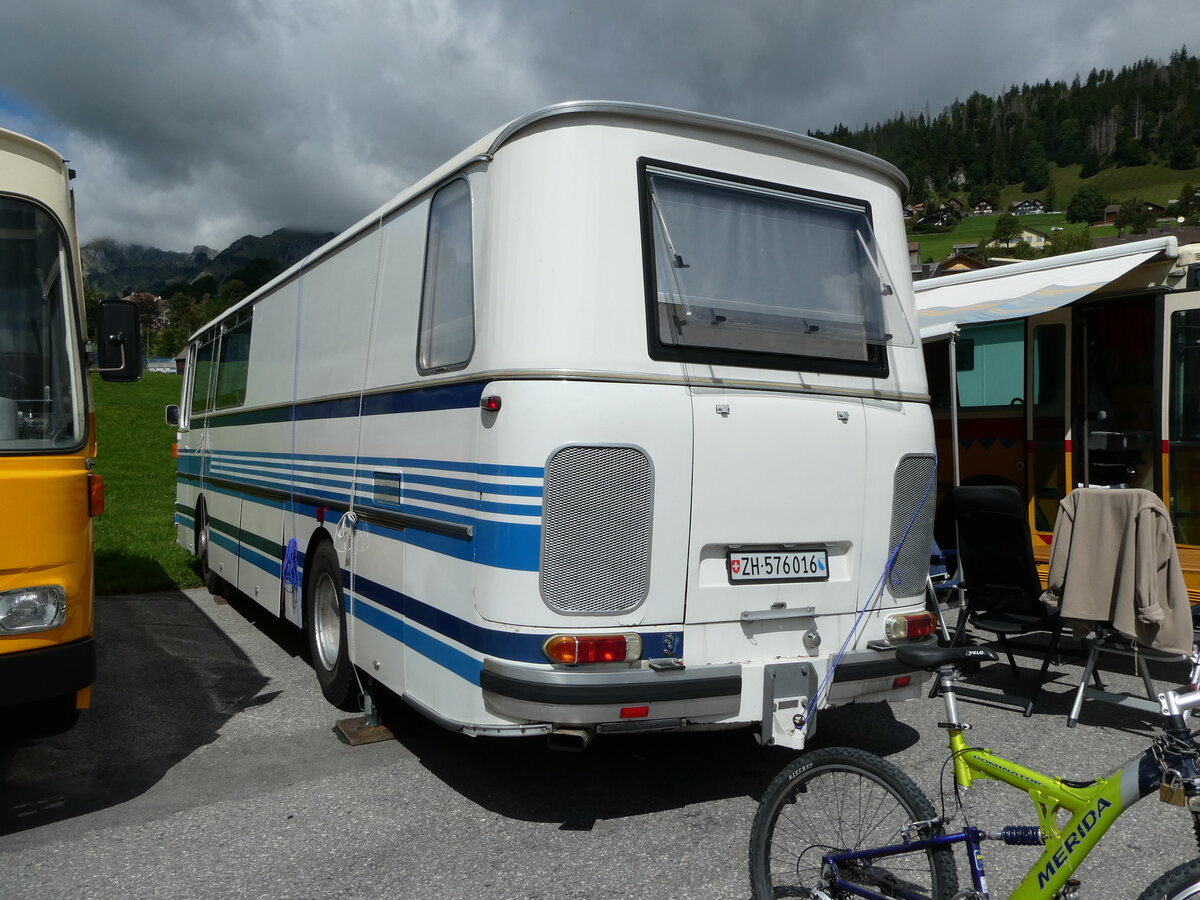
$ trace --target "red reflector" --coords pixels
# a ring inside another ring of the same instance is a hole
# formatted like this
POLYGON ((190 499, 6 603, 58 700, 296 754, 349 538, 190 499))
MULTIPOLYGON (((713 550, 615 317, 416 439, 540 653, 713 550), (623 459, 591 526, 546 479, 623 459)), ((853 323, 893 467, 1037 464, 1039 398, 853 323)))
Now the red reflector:
POLYGON ((480 402, 481 409, 491 412, 496 412, 500 410, 501 406, 501 399, 499 396, 491 395, 482 398, 480 402))
POLYGON ((95 473, 88 473, 88 490, 89 516, 94 517, 103 514, 105 506, 105 489, 103 477, 95 473))
POLYGON ((900 676, 895 678, 893 684, 894 689, 907 686, 912 682, 912 676, 900 676))
POLYGON ((644 706, 625 707, 620 710, 620 719, 641 718, 648 717, 649 709, 649 705, 644 706))

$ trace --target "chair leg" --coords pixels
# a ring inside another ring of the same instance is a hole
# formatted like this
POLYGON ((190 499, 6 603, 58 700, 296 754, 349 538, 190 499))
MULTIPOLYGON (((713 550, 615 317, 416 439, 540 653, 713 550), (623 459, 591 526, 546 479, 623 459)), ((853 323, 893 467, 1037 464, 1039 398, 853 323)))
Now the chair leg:
POLYGON ((1031 716, 1051 661, 1057 652, 1061 633, 1061 626, 1051 633, 1051 640, 1038 675, 1038 679, 1024 712, 1025 717, 1031 716))
MULTIPOLYGON (((1097 659, 1100 651, 1098 642, 1094 641, 1090 643, 1089 651, 1083 674, 1076 692, 1072 708, 1068 716, 1067 727, 1075 727, 1079 716, 1087 687, 1088 678, 1095 673, 1097 659)), ((1097 676, 1097 685, 1102 688, 1097 676)))
POLYGON ((1000 644, 1008 659, 1014 677, 1020 677, 1020 672, 1015 662, 1015 660, 1005 636, 1001 634, 998 636, 1000 644))

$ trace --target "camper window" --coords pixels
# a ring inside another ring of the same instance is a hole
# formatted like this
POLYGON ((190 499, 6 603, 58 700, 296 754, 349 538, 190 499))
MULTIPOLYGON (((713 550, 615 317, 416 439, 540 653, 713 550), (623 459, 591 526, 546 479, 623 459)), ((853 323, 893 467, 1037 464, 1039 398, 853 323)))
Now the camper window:
MULTIPOLYGON (((887 320, 889 304, 900 315, 893 287, 874 240, 866 204, 690 170, 667 169, 643 162, 643 232, 648 245, 647 278, 652 312, 652 356, 820 371, 882 372, 886 361, 881 348, 898 328, 887 320)), ((907 339, 911 330, 901 321, 907 339)))
POLYGON ((425 259, 419 338, 418 366, 423 373, 444 371, 464 366, 470 358, 474 344, 474 312, 471 216, 471 199, 468 184, 464 179, 456 179, 442 188, 434 195, 431 205, 425 259))
POLYGON ((247 312, 244 319, 238 322, 224 332, 221 341, 217 378, 215 405, 218 410, 241 406, 245 401, 252 320, 247 312))
POLYGON ((215 333, 205 336, 202 342, 193 352, 189 368, 193 380, 192 384, 190 413, 194 415, 206 413, 211 407, 211 392, 216 344, 215 333))

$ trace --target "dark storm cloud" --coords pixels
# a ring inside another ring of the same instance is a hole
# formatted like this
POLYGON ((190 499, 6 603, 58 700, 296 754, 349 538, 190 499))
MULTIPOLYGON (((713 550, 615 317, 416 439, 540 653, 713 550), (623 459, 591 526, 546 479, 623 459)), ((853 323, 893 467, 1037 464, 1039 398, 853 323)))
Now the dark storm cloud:
POLYGON ((1164 58, 1188 38, 1170 23, 1178 7, 1155 0, 1134 5, 1107 0, 974 4, 937 0, 893 2, 790 0, 579 0, 413 0, 379 3, 362 0, 172 0, 95 0, 87 3, 41 0, 6 6, 0 36, 0 125, 27 132, 63 151, 80 171, 77 189, 83 237, 107 236, 182 250, 200 242, 220 247, 244 233, 263 233, 285 225, 336 230, 346 226, 485 132, 541 105, 573 98, 621 99, 692 109, 802 131, 878 122, 900 112, 937 111, 957 97, 1128 64, 1146 56, 1164 58))

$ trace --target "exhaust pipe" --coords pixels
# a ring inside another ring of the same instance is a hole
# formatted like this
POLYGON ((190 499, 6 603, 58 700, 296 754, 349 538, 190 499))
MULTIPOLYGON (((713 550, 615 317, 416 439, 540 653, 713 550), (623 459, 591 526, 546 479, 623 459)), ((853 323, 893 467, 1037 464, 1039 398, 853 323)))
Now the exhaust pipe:
POLYGON ((547 737, 547 744, 550 749, 568 752, 582 752, 588 745, 594 734, 593 730, 578 728, 564 728, 551 731, 547 737))

